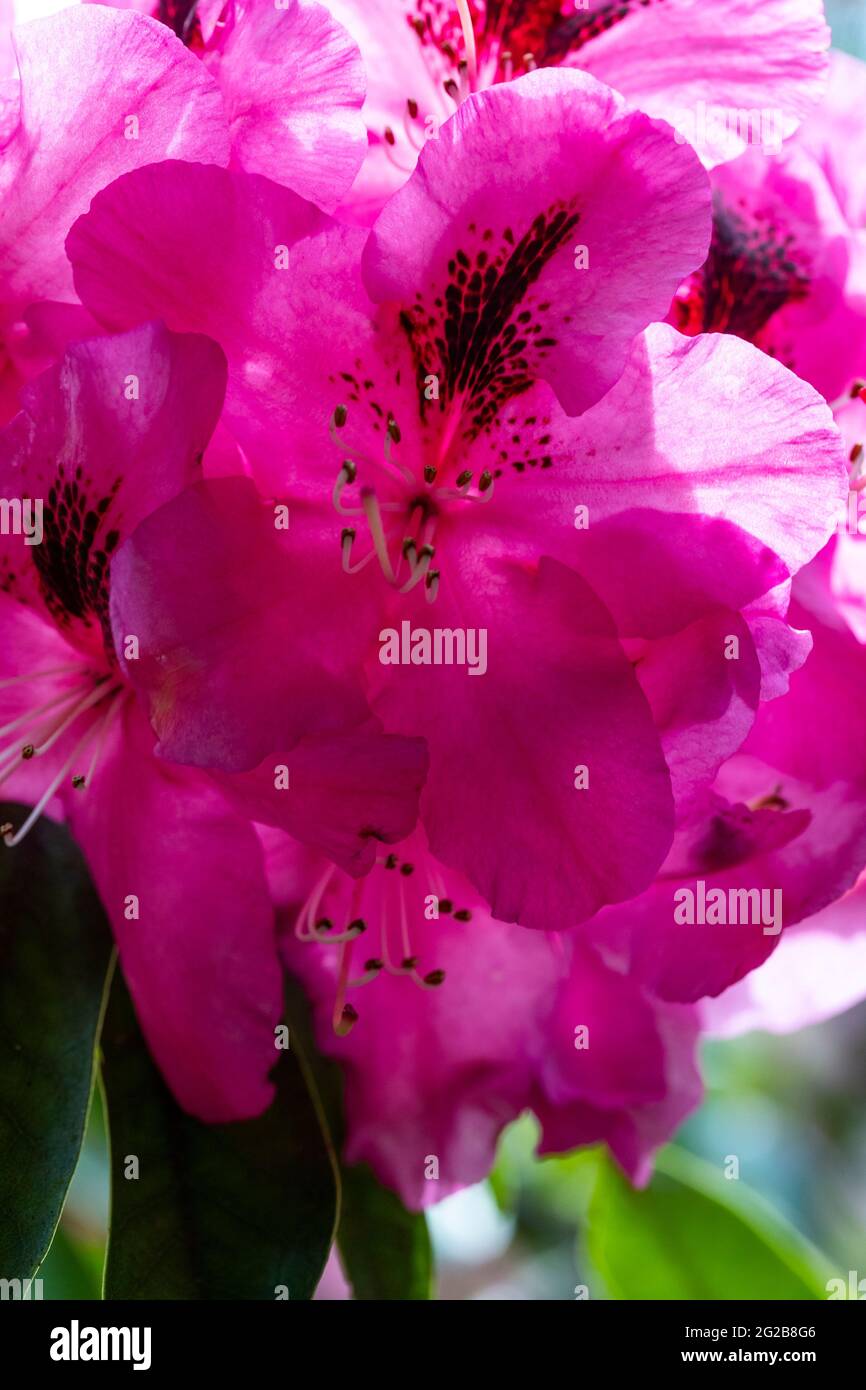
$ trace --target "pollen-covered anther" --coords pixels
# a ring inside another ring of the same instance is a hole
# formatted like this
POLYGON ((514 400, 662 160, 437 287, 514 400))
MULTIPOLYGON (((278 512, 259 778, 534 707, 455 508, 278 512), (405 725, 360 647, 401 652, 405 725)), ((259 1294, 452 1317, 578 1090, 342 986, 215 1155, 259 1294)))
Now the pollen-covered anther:
POLYGON ((428 573, 425 582, 425 597, 428 603, 432 603, 436 601, 438 593, 440 578, 440 571, 436 570, 428 573))
POLYGON ((437 475, 437 469, 435 465, 428 465, 430 464, 424 466, 423 474, 426 483, 431 485, 435 482, 437 475))
POLYGON ((866 382, 858 379, 853 382, 850 391, 850 398, 855 399, 859 397, 863 400, 866 389, 866 382))
POLYGON ((472 474, 471 470, 463 470, 458 476, 456 483, 457 489, 467 489, 471 483, 472 479, 472 474))
POLYGON ((446 972, 442 969, 438 968, 430 971, 422 977, 422 984, 428 988, 437 988, 444 983, 446 976, 446 972))
POLYGON ((438 904, 438 910, 440 914, 449 915, 453 910, 453 902, 447 898, 440 898, 438 904))
POLYGON ((334 1031, 338 1037, 344 1037, 348 1035, 357 1022, 359 1016, 357 1011, 352 1005, 347 1003, 343 1007, 334 1023, 334 1031))
POLYGON ((428 544, 421 546, 415 561, 410 560, 412 567, 410 577, 400 590, 401 594, 410 592, 418 583, 425 579, 430 567, 430 563, 435 553, 435 548, 428 544))
POLYGON ((472 917, 471 911, 467 909, 461 909, 454 913, 454 920, 465 923, 470 921, 472 917))
POLYGON ((414 865, 408 862, 404 862, 400 867, 400 873, 405 877, 411 876, 414 872, 414 865))
POLYGON ((393 853, 389 853, 384 860, 384 867, 387 869, 393 869, 397 867, 399 862, 397 855, 393 853))
POLYGON ((28 743, 21 749, 21 755, 24 760, 28 760, 32 759, 35 753, 35 747, 32 743, 28 743))
POLYGON ((415 956, 407 956, 401 962, 401 969, 407 973, 415 970, 419 959, 415 956))
POLYGON ((86 779, 84 775, 80 774, 77 774, 72 777, 72 787, 77 790, 84 789, 86 785, 86 779))
POLYGON ((849 460, 851 464, 856 464, 860 462, 864 452, 864 447, 862 443, 859 442, 854 444, 849 455, 849 460))

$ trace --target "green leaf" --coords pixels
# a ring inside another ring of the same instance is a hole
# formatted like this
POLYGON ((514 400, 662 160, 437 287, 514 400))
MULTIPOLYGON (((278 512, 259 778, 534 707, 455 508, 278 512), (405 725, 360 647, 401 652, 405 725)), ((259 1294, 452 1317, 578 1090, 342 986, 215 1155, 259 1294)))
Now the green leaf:
MULTIPOLYGON (((340 1165, 341 1202, 337 1241, 343 1269, 356 1300, 428 1300, 432 1298, 433 1257, 425 1215, 408 1211, 395 1193, 384 1187, 366 1165, 348 1166, 340 1165)), ((336 1064, 320 1055, 313 1040, 309 1006, 301 986, 291 978, 287 985, 287 1008, 292 1027, 293 1044, 314 1082, 316 1094, 320 1097, 334 1152, 341 1150, 344 1132, 341 1073, 336 1064)))
POLYGON ((423 1214, 408 1211, 395 1193, 382 1186, 366 1165, 342 1168, 342 1206, 338 1242, 344 1269, 356 1300, 429 1300, 432 1296, 432 1253, 427 1225, 423 1214))
POLYGON ((103 1252, 100 1244, 73 1237, 65 1228, 65 1221, 58 1227, 45 1262, 40 1266, 37 1277, 44 1283, 41 1296, 45 1300, 82 1300, 99 1301, 101 1297, 103 1262, 103 1252))
POLYGON ((337 1179, 319 1117, 290 1039, 290 1049, 280 1052, 275 1074, 278 1094, 267 1112, 255 1120, 216 1126, 205 1125, 183 1113, 167 1090, 142 1039, 126 987, 117 972, 103 1032, 103 1077, 111 1155, 112 1205, 105 1292, 109 1299, 244 1300, 309 1299, 315 1291, 332 1243, 337 1211, 337 1179))
POLYGON ((744 1187, 740 1180, 726 1180, 719 1170, 683 1151, 669 1148, 660 1156, 651 1186, 636 1192, 608 1157, 599 1158, 599 1174, 588 1215, 587 1252, 613 1298, 632 1300, 816 1300, 826 1298, 825 1283, 831 1272, 823 1256, 759 1196, 744 1187))
MULTIPOLYGON (((111 937, 102 908, 79 853, 65 829, 43 818, 17 847, 0 853, 0 1277, 28 1278, 43 1259, 51 1243, 82 1145, 93 1079, 95 1047, 104 1003, 105 984, 112 953, 111 937)), ((27 811, 6 802, 0 806, 0 823, 20 824, 27 811)))

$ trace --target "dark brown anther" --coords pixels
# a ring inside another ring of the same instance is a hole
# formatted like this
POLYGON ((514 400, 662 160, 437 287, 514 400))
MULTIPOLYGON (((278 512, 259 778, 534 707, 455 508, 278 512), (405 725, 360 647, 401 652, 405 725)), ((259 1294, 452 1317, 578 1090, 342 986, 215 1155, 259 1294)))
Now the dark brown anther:
POLYGON ((322 931, 329 932, 333 929, 333 923, 330 919, 322 918, 317 920, 315 927, 316 932, 322 931))
POLYGON ((393 417, 389 417, 387 425, 387 432, 395 444, 400 444, 402 436, 396 421, 393 417))
POLYGON ((342 471, 346 476, 347 483, 351 484, 356 480, 357 474, 357 468, 353 460, 345 459, 342 465, 342 471))
POLYGON ((338 405, 335 409, 333 419, 335 427, 339 429, 343 428, 346 422, 348 413, 347 407, 343 405, 338 405))
POLYGON ((423 982, 428 986, 439 987, 444 981, 447 973, 441 969, 434 969, 426 974, 423 978, 423 982))
POLYGON ((862 394, 863 390, 866 389, 866 383, 858 379, 852 383, 850 391, 850 398, 855 399, 862 394))
POLYGON ((401 967, 403 970, 410 971, 415 969, 417 965, 417 957, 411 956, 405 958, 401 963, 401 967))
POLYGON ((450 914, 453 910, 453 904, 452 900, 445 898, 439 899, 438 909, 441 914, 450 914))
POLYGON ((479 479, 478 488, 480 493, 487 492, 493 481, 492 475, 488 470, 484 470, 479 479))
POLYGON ((471 482, 472 476, 472 472, 469 470, 464 470, 458 476, 456 484, 458 487, 462 487, 471 482))
POLYGON ((356 531, 351 528, 343 528, 341 535, 341 544, 345 544, 346 540, 350 539, 353 543, 356 538, 356 531))
POLYGON ((389 853, 384 862, 384 867, 387 869, 393 869, 397 867, 398 859, 396 855, 392 853, 389 853))
POLYGON ((410 551, 414 551, 416 548, 416 541, 411 537, 405 537, 402 543, 402 552, 404 557, 408 555, 410 551))
POLYGON ((414 865, 405 861, 400 867, 401 874, 406 877, 410 876, 414 871, 414 865))
POLYGON ((384 962, 377 958, 371 958, 364 963, 364 968, 365 972, 377 972, 384 968, 384 962))
POLYGON ((407 104, 408 114, 412 120, 416 120, 419 113, 418 103, 412 99, 408 99, 407 104))
POLYGON ((440 576, 440 570, 432 570, 427 574, 425 582, 427 588, 431 588, 438 580, 440 576))
POLYGON ((433 465, 425 465, 424 470, 424 478, 426 483, 431 484, 434 484, 437 474, 437 468, 433 465))
POLYGON ((461 922, 469 922, 472 917, 471 911, 467 909, 459 909, 454 915, 455 920, 461 922))
POLYGON ((85 787, 86 781, 85 777, 82 775, 75 775, 72 779, 72 785, 74 789, 81 789, 85 787))
POLYGON ((35 748, 33 744, 27 744, 22 749, 21 755, 23 759, 29 760, 35 755, 35 748))
POLYGON ((388 145, 393 147, 396 142, 394 132, 390 127, 386 127, 384 133, 384 137, 388 145))
POLYGON ((335 1029, 336 1034, 341 1037, 346 1036, 351 1030, 358 1019, 358 1012, 352 1005, 346 1004, 343 1009, 339 1023, 336 1024, 335 1029))
POLYGON ((4 837, 12 833, 14 829, 13 823, 5 822, 0 827, 0 836, 4 837))
POLYGON ((347 930, 354 933, 356 935, 361 935, 367 930, 367 926, 363 919, 355 919, 348 926, 347 930))
POLYGON ((859 462, 862 457, 864 452, 864 448, 863 444, 858 442, 852 448, 849 455, 849 459, 850 463, 855 464, 859 462))

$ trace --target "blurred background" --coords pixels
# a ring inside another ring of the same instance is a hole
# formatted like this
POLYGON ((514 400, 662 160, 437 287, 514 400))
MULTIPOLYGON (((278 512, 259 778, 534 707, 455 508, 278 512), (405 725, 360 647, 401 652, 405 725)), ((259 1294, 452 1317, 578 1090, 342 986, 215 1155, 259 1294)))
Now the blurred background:
MULTIPOLYGON (((705 1043, 702 1058, 708 1097, 661 1159, 659 1172, 648 1193, 633 1194, 595 1151, 538 1163, 532 1156, 537 1131, 528 1116, 506 1132, 493 1179, 439 1204, 428 1217, 437 1261, 439 1297, 463 1300, 559 1300, 611 1298, 747 1298, 826 1297, 826 1280, 842 1279, 845 1295, 866 1297, 866 1007, 864 1003, 838 1018, 787 1037, 752 1034, 736 1041, 705 1043)), ((97 1094, 82 1156, 56 1238, 41 1271, 45 1299, 99 1299, 108 1212, 107 1148, 101 1105, 97 1094)), ((866 0, 829 0, 826 6, 836 45, 866 59, 866 0)), ((319 1294, 327 1299, 346 1296, 338 1269, 329 1267, 319 1294)))

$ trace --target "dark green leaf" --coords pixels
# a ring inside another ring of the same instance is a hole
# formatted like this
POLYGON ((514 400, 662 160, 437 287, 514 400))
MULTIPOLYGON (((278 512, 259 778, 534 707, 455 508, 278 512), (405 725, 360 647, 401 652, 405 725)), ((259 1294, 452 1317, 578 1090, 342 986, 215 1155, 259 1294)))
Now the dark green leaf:
POLYGON ((249 1300, 309 1299, 315 1290, 331 1246, 337 1211, 336 1179, 328 1147, 291 1039, 290 1049, 279 1053, 276 1100, 265 1114, 252 1121, 208 1127, 182 1112, 167 1090, 143 1042, 125 985, 117 972, 103 1032, 103 1072, 111 1153, 112 1211, 106 1278, 107 1299, 249 1300))
MULTIPOLYGON (((337 1240, 343 1268, 356 1300, 429 1300, 432 1296, 433 1270, 432 1253, 426 1220, 423 1214, 408 1211, 395 1193, 382 1186, 367 1165, 340 1166, 341 1204, 337 1240)), ((304 1065, 315 1079, 315 1089, 322 1102, 335 1151, 342 1149, 343 1131, 342 1088, 339 1068, 319 1054, 313 1040, 307 1001, 299 984, 291 979, 286 990, 294 1042, 304 1065)))
POLYGON ((366 1165, 342 1168, 342 1205, 338 1236, 341 1259, 356 1300, 426 1300, 432 1297, 432 1255, 427 1225, 423 1214, 407 1211, 396 1194, 382 1186, 366 1165))
MULTIPOLYGON (((94 1049, 99 1029, 107 970, 111 957, 111 939, 103 911, 75 845, 63 828, 42 818, 17 848, 0 850, 0 1277, 24 1278, 32 1274, 48 1250, 80 1152, 93 1080, 94 1049)), ((28 812, 19 806, 1 804, 0 823, 20 824, 28 812)))

